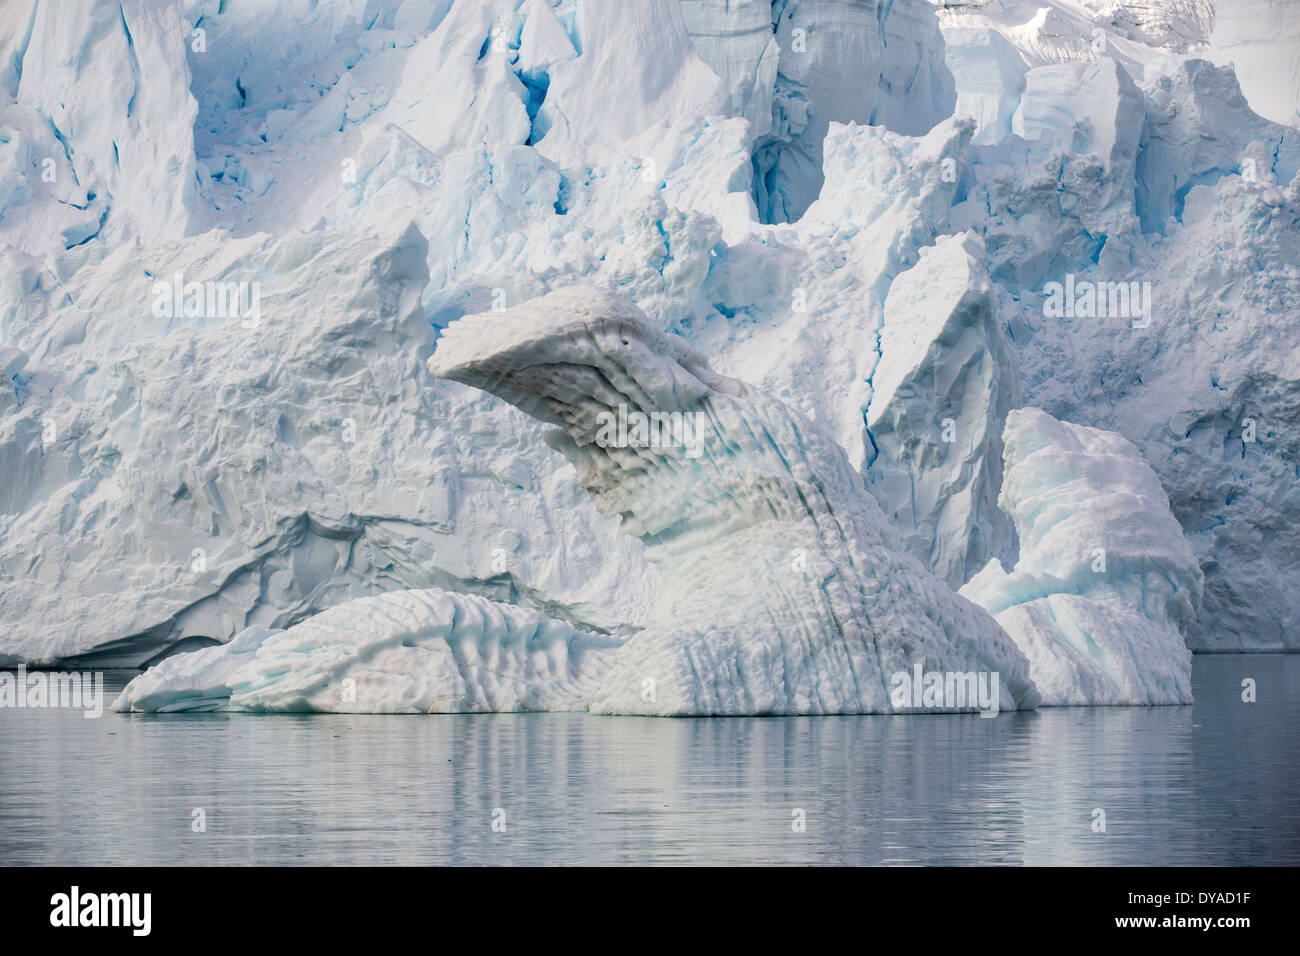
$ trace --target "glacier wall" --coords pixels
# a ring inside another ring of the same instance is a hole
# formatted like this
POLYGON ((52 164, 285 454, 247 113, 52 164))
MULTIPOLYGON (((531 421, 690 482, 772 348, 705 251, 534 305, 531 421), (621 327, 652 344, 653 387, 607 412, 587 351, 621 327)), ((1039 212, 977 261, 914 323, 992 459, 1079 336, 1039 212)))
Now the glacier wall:
MULTIPOLYGON (((345 601, 392 590, 442 588, 524 605, 585 632, 625 636, 644 624, 662 588, 642 543, 599 514, 536 424, 489 394, 430 379, 422 361, 450 324, 582 282, 635 301, 652 327, 702 351, 720 374, 744 380, 814 422, 840 445, 892 520, 901 546, 954 586, 989 557, 1015 563, 1014 532, 999 509, 1001 418, 1022 400, 1067 421, 1123 433, 1154 468, 1205 574, 1205 600, 1187 639, 1195 649, 1293 649, 1299 600, 1295 316, 1300 315, 1295 128, 1264 119, 1249 84, 1245 94, 1212 48, 1213 12, 1198 0, 1002 3, 964 10, 905 0, 890 4, 643 2, 625 14, 588 0, 295 0, 270 8, 206 1, 108 4, 14 0, 0 17, 0 618, 0 661, 141 664, 178 646, 227 640, 249 627, 286 628, 345 601), (1151 325, 1135 329, 1131 316, 1046 315, 1044 288, 1075 282, 1151 282, 1151 325), (260 325, 245 330, 246 315, 154 315, 154 283, 259 283, 260 325), (760 208, 756 157, 774 156, 805 191, 795 223, 760 208), (942 40, 940 31, 989 30, 1008 46, 942 40), (950 341, 961 342, 963 361, 943 363, 950 341)), ((1283 4, 1271 18, 1283 38, 1296 22, 1283 4)), ((1238 66, 1266 39, 1240 34, 1238 66)))
POLYGON ((31 251, 71 248, 97 238, 112 243, 135 237, 148 242, 186 235, 197 199, 194 129, 198 105, 188 91, 189 77, 184 50, 189 26, 179 5, 158 5, 135 0, 117 6, 88 0, 58 4, 13 3, 0 12, 5 37, 0 48, 4 102, 0 116, 0 160, 7 172, 0 193, 0 242, 31 251))
POLYGON ((993 288, 984 267, 984 250, 979 240, 969 234, 940 237, 933 246, 923 250, 919 262, 892 282, 885 305, 880 345, 884 360, 872 381, 873 391, 865 419, 876 454, 870 463, 873 490, 912 551, 951 586, 957 589, 993 556, 1008 558, 1014 551, 1014 534, 995 501, 1001 484, 1001 429, 1009 411, 1019 404, 1018 374, 1007 335, 999 319, 993 288))
POLYGON ((1092 62, 1100 56, 1112 57, 1138 78, 1146 64, 1170 55, 1205 54, 1221 8, 1228 4, 1214 0, 955 0, 930 0, 935 6, 944 34, 961 30, 990 30, 1011 43, 1030 67, 1076 62, 1092 62))
POLYGON ((29 290, 4 332, 22 358, 21 378, 0 435, 0 461, 9 480, 3 487, 2 616, 13 625, 2 652, 31 662, 71 659, 103 666, 140 664, 180 641, 225 640, 249 626, 283 627, 348 598, 397 588, 454 587, 543 607, 570 603, 594 630, 619 627, 601 595, 583 612, 590 595, 621 586, 631 612, 653 594, 653 580, 616 564, 621 544, 612 528, 585 505, 580 495, 554 483, 555 455, 466 390, 434 384, 422 366, 435 338, 419 302, 428 280, 425 239, 412 227, 385 236, 318 231, 275 240, 265 234, 231 242, 218 234, 154 246, 84 247, 87 261, 64 283, 15 253, 12 280, 29 290), (155 315, 159 282, 169 312, 174 284, 202 276, 257 288, 257 315, 211 316, 205 295, 169 315, 155 315), (566 514, 563 561, 552 543, 560 530, 548 513, 566 514), (519 453, 474 456, 473 445, 498 443, 519 453))
POLYGON ((753 137, 753 196, 761 223, 796 222, 818 195, 823 183, 823 143, 832 122, 876 124, 907 134, 922 134, 952 113, 955 96, 952 79, 943 63, 943 42, 933 16, 922 4, 867 0, 682 0, 689 34, 702 57, 731 88, 733 111, 750 119, 753 137))
POLYGON ((1134 442, 1157 473, 1206 574, 1204 605, 1187 638, 1194 650, 1296 648, 1291 625, 1300 609, 1295 581, 1297 448, 1289 437, 1300 397, 1300 355, 1289 331, 1300 312, 1300 274, 1295 260, 1300 137, 1252 113, 1230 71, 1196 58, 1179 57, 1150 63, 1140 87, 1114 61, 1033 68, 1013 124, 1021 133, 992 146, 975 146, 950 223, 979 230, 990 253, 989 273, 1007 293, 1003 312, 1013 337, 1024 400, 1066 420, 1119 432, 1134 442), (1050 282, 1103 289, 1101 308, 1056 310, 1046 300, 1050 282), (1147 294, 1145 316, 1110 308, 1109 291, 1123 283, 1147 294))

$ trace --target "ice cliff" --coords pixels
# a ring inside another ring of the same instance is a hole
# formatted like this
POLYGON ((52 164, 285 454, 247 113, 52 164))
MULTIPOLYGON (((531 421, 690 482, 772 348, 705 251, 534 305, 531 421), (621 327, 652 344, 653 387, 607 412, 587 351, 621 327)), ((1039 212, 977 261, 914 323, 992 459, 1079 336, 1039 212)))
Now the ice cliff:
MULTIPOLYGON (((960 92, 962 73, 980 61, 991 62, 989 51, 975 40, 980 33, 994 33, 1004 41, 993 46, 1014 48, 1022 62, 1031 67, 1070 62, 1090 62, 1103 55, 1113 57, 1139 80, 1145 67, 1169 55, 1197 55, 1234 69, 1254 111, 1278 123, 1296 125, 1300 120, 1300 21, 1290 0, 933 0, 950 50, 955 43, 968 46, 952 64, 960 92)), ((998 52, 997 59, 1005 63, 1005 54, 998 52)))
POLYGON ((875 454, 870 463, 874 491, 913 551, 952 586, 957 588, 992 556, 1010 555, 1014 536, 994 500, 1001 485, 1001 429, 1008 412, 1019 403, 1017 371, 1006 332, 998 316, 995 293, 984 267, 984 248, 971 236, 945 236, 923 251, 918 264, 900 275, 890 287, 880 339, 881 354, 889 359, 876 372, 866 419, 875 454))
POLYGON ((1114 60, 1031 69, 1012 127, 1019 132, 993 146, 975 146, 949 222, 979 231, 989 252, 988 272, 1007 295, 999 300, 1012 337, 1023 399, 1064 420, 1120 432, 1136 444, 1161 481, 1206 574, 1204 605, 1187 638, 1194 649, 1265 649, 1297 646, 1290 624, 1300 612, 1296 586, 1299 508, 1294 481, 1300 450, 1290 436, 1300 403, 1300 350, 1292 331, 1300 311, 1300 222, 1295 214, 1300 193, 1300 133, 1256 116, 1241 95, 1231 71, 1192 57, 1150 63, 1139 86, 1114 60), (1047 292, 1068 282, 1081 291, 1101 289, 1099 305, 1056 310, 1047 292), (1143 315, 1113 300, 1120 285, 1143 296, 1143 315))
POLYGON ((436 339, 419 304, 427 280, 426 242, 415 228, 398 228, 383 236, 316 231, 276 240, 264 235, 231 241, 217 235, 151 246, 85 247, 82 266, 63 282, 16 253, 8 280, 30 292, 7 326, 17 377, 0 438, 6 584, 0 591, 0 611, 13 626, 3 652, 30 661, 70 659, 103 666, 141 664, 169 647, 227 638, 249 626, 283 627, 343 600, 396 588, 450 587, 546 608, 562 603, 590 629, 617 627, 598 595, 625 579, 625 609, 643 601, 644 575, 610 569, 620 537, 590 510, 584 523, 581 494, 554 479, 545 447, 466 391, 436 388, 422 365, 436 339), (209 315, 211 285, 185 286, 202 275, 230 285, 229 314, 209 315), (563 567, 553 552, 559 514, 567 514, 563 567), (525 583, 519 554, 531 554, 525 583), (511 512, 522 533, 500 521, 511 512))

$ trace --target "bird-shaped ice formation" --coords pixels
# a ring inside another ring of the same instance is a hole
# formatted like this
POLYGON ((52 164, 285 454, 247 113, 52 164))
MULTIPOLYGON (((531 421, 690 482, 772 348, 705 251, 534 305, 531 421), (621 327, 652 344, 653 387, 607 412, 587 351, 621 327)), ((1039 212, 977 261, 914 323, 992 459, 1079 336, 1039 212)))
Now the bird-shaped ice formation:
POLYGON ((712 371, 702 354, 675 337, 656 331, 633 303, 591 287, 570 287, 503 311, 464 317, 448 327, 429 364, 435 374, 487 390, 556 428, 546 438, 576 467, 578 480, 604 514, 621 516, 623 530, 640 538, 663 579, 662 597, 646 626, 624 642, 538 619, 534 612, 438 591, 399 592, 347 603, 281 632, 250 629, 230 644, 167 660, 129 685, 116 707, 130 710, 194 709, 427 711, 588 709, 597 713, 668 715, 824 714, 977 709, 975 701, 898 696, 898 675, 921 672, 996 677, 994 709, 1032 708, 1039 702, 1025 657, 989 615, 954 592, 898 547, 886 521, 841 447, 817 426, 763 392, 712 371))

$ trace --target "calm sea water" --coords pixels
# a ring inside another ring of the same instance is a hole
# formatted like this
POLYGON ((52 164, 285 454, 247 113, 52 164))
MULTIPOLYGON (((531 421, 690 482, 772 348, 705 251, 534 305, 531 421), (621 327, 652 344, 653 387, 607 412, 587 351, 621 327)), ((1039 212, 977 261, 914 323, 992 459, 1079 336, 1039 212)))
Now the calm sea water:
MULTIPOLYGON (((866 717, 666 720, 559 715, 369 716, 117 715, 89 719, 72 710, 0 710, 0 864, 611 864, 615 863, 1080 864, 1300 864, 1300 789, 1295 784, 1300 735, 1300 655, 1197 656, 1192 707, 1057 709, 985 719, 974 716, 866 717), (1257 680, 1258 703, 1241 702, 1242 678, 1257 680), (1094 807, 1106 811, 1106 833, 1092 832, 1094 807), (203 810, 206 832, 194 832, 195 810, 203 810)), ((131 675, 108 673, 109 700, 131 675)))

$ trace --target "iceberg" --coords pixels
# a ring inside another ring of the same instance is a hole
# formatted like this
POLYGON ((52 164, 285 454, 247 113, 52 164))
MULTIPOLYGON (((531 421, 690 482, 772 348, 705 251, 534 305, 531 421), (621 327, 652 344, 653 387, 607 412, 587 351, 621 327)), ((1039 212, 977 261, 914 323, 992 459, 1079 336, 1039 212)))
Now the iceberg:
POLYGON ((993 614, 1027 657, 1044 706, 1091 704, 1191 704, 1191 653, 1183 639, 1202 602, 1203 574, 1156 477, 1134 445, 1118 434, 1058 421, 1032 406, 1008 414, 1005 437, 1006 472, 999 503, 1014 518, 1021 545, 1021 558, 1010 573, 994 558, 960 590, 993 614))
POLYGON ((677 338, 655 331, 634 304, 592 287, 569 287, 508 310, 465 317, 449 325, 428 363, 434 374, 490 391, 548 425, 547 441, 566 456, 602 514, 619 516, 623 532, 639 537, 662 582, 661 596, 644 626, 620 649, 591 705, 592 712, 686 715, 885 713, 901 710, 889 697, 890 679, 922 662, 926 671, 998 673, 1002 709, 1031 708, 1038 702, 1023 659, 985 615, 957 596, 912 557, 898 550, 894 535, 841 447, 815 424, 747 384, 715 373, 701 354, 677 338), (610 424, 636 416, 643 429, 615 435, 610 424))
POLYGON ((841 447, 812 423, 751 387, 713 372, 700 352, 656 330, 632 303, 591 287, 569 287, 504 311, 468 316, 448 326, 428 364, 437 375, 488 390, 551 426, 545 440, 564 454, 602 515, 618 516, 623 532, 638 537, 663 580, 660 598, 643 626, 626 638, 593 635, 525 610, 434 590, 396 592, 341 604, 281 632, 250 628, 228 644, 167 658, 132 682, 115 705, 119 710, 363 710, 376 712, 587 709, 595 713, 669 716, 874 713, 981 710, 976 701, 897 695, 900 674, 970 674, 992 696, 987 711, 1033 708, 1038 700, 1025 660, 988 615, 947 588, 915 559, 896 550, 891 531, 841 447))

